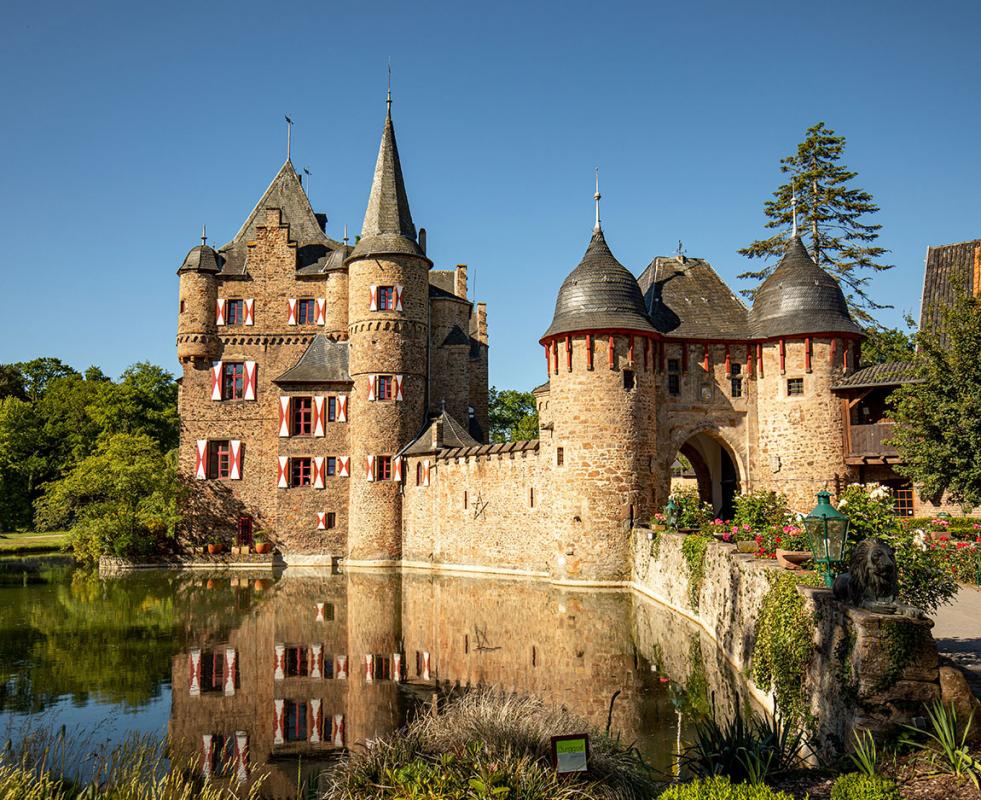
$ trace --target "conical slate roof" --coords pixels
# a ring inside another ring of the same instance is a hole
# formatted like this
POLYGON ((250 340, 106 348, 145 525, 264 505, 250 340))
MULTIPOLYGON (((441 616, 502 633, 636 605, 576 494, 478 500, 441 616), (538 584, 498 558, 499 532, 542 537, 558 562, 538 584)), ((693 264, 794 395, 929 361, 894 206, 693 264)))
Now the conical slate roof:
POLYGON ((367 208, 360 238, 353 251, 350 259, 393 254, 407 254, 425 257, 416 241, 416 230, 412 220, 400 163, 392 118, 389 110, 386 118, 367 208))
POLYGON ((192 271, 218 273, 219 269, 219 257, 215 250, 209 246, 202 244, 191 249, 187 255, 178 271, 178 274, 192 271))
POLYGON ((552 322, 542 338, 576 331, 614 329, 653 333, 655 329, 646 313, 644 299, 636 279, 612 254, 600 228, 596 228, 581 262, 567 277, 559 290, 552 322))
POLYGON ((835 279, 812 260, 798 236, 794 236, 789 243, 784 255, 774 271, 763 283, 757 292, 749 315, 751 334, 754 338, 768 338, 816 333, 831 333, 836 332, 862 334, 861 328, 851 319, 843 292, 835 279))

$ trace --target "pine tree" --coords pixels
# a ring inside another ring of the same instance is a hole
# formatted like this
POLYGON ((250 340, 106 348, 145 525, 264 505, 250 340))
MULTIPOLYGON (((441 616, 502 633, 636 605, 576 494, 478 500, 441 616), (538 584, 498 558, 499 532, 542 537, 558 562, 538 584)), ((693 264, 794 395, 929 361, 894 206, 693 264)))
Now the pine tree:
MULTIPOLYGON (((877 260, 888 251, 874 244, 882 225, 865 223, 866 217, 880 210, 868 192, 848 185, 858 175, 840 163, 846 140, 820 122, 808 129, 796 153, 781 160, 781 172, 789 178, 764 205, 764 213, 769 219, 765 227, 778 231, 773 236, 756 241, 738 252, 750 258, 778 257, 783 254, 792 228, 795 195, 798 230, 810 238, 810 252, 815 261, 837 279, 842 286, 853 315, 861 321, 872 321, 871 311, 886 307, 873 301, 867 294, 868 274, 862 274, 863 270, 884 271, 892 267, 877 260)), ((769 264, 760 270, 744 272, 737 277, 762 281, 773 271, 775 264, 769 264)), ((751 297, 756 289, 743 290, 743 294, 751 297)))

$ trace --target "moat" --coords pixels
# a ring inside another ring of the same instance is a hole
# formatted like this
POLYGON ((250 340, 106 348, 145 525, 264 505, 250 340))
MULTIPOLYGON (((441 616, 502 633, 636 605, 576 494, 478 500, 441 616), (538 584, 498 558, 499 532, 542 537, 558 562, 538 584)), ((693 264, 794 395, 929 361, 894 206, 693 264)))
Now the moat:
POLYGON ((299 771, 312 774, 344 748, 391 732, 440 693, 456 687, 493 686, 536 696, 550 704, 565 705, 601 730, 606 727, 613 696, 610 732, 635 745, 650 763, 669 774, 677 768, 674 754, 690 734, 692 722, 715 706, 725 714, 745 698, 744 688, 712 641, 684 618, 629 591, 572 590, 539 582, 440 576, 418 573, 332 573, 293 567, 279 573, 144 571, 108 579, 75 568, 63 557, 0 560, 0 738, 18 740, 26 726, 60 730, 89 751, 139 733, 171 737, 209 755, 205 769, 233 780, 239 755, 271 772, 264 787, 268 796, 289 797, 299 771))

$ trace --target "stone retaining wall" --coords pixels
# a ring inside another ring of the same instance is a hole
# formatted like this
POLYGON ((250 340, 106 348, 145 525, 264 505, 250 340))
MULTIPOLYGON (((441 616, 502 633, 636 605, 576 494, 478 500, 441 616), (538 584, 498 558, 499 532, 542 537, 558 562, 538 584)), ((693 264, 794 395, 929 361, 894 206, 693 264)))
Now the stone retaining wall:
POLYGON ((276 554, 219 554, 213 555, 197 554, 154 558, 142 561, 110 556, 101 556, 99 560, 99 574, 104 577, 124 572, 147 569, 191 569, 214 570, 234 569, 253 570, 271 570, 277 567, 284 567, 285 563, 281 557, 276 554))

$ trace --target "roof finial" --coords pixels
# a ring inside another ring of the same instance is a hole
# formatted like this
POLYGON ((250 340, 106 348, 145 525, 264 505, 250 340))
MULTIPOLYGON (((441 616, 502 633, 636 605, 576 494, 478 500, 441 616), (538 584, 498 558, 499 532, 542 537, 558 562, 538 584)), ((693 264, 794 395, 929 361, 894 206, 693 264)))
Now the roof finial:
POLYGON ((206 229, 206 225, 202 224, 202 231, 201 238, 202 246, 206 245, 207 241, 206 229))
POLYGON ((308 167, 303 167, 302 172, 307 178, 306 193, 309 200, 310 197, 310 187, 312 174, 308 167))
POLYGON ((391 66, 391 60, 389 57, 388 68, 388 79, 387 102, 387 112, 390 117, 391 111, 392 98, 391 91, 391 77, 392 73, 391 66))
POLYGON ((595 170, 595 185, 596 187, 594 196, 595 206, 595 223, 594 232, 601 232, 600 207, 600 203, 601 195, 599 189, 599 172, 598 167, 595 170))
POLYGON ((792 238, 796 238, 798 236, 797 217, 797 201, 796 192, 794 189, 792 192, 791 204, 792 212, 792 238))
POLYGON ((288 126, 287 143, 287 161, 291 161, 291 130, 293 125, 293 121, 288 115, 284 115, 286 121, 288 126))
POLYGON ((345 245, 347 245, 349 240, 347 224, 345 222, 343 229, 343 241, 345 245))

